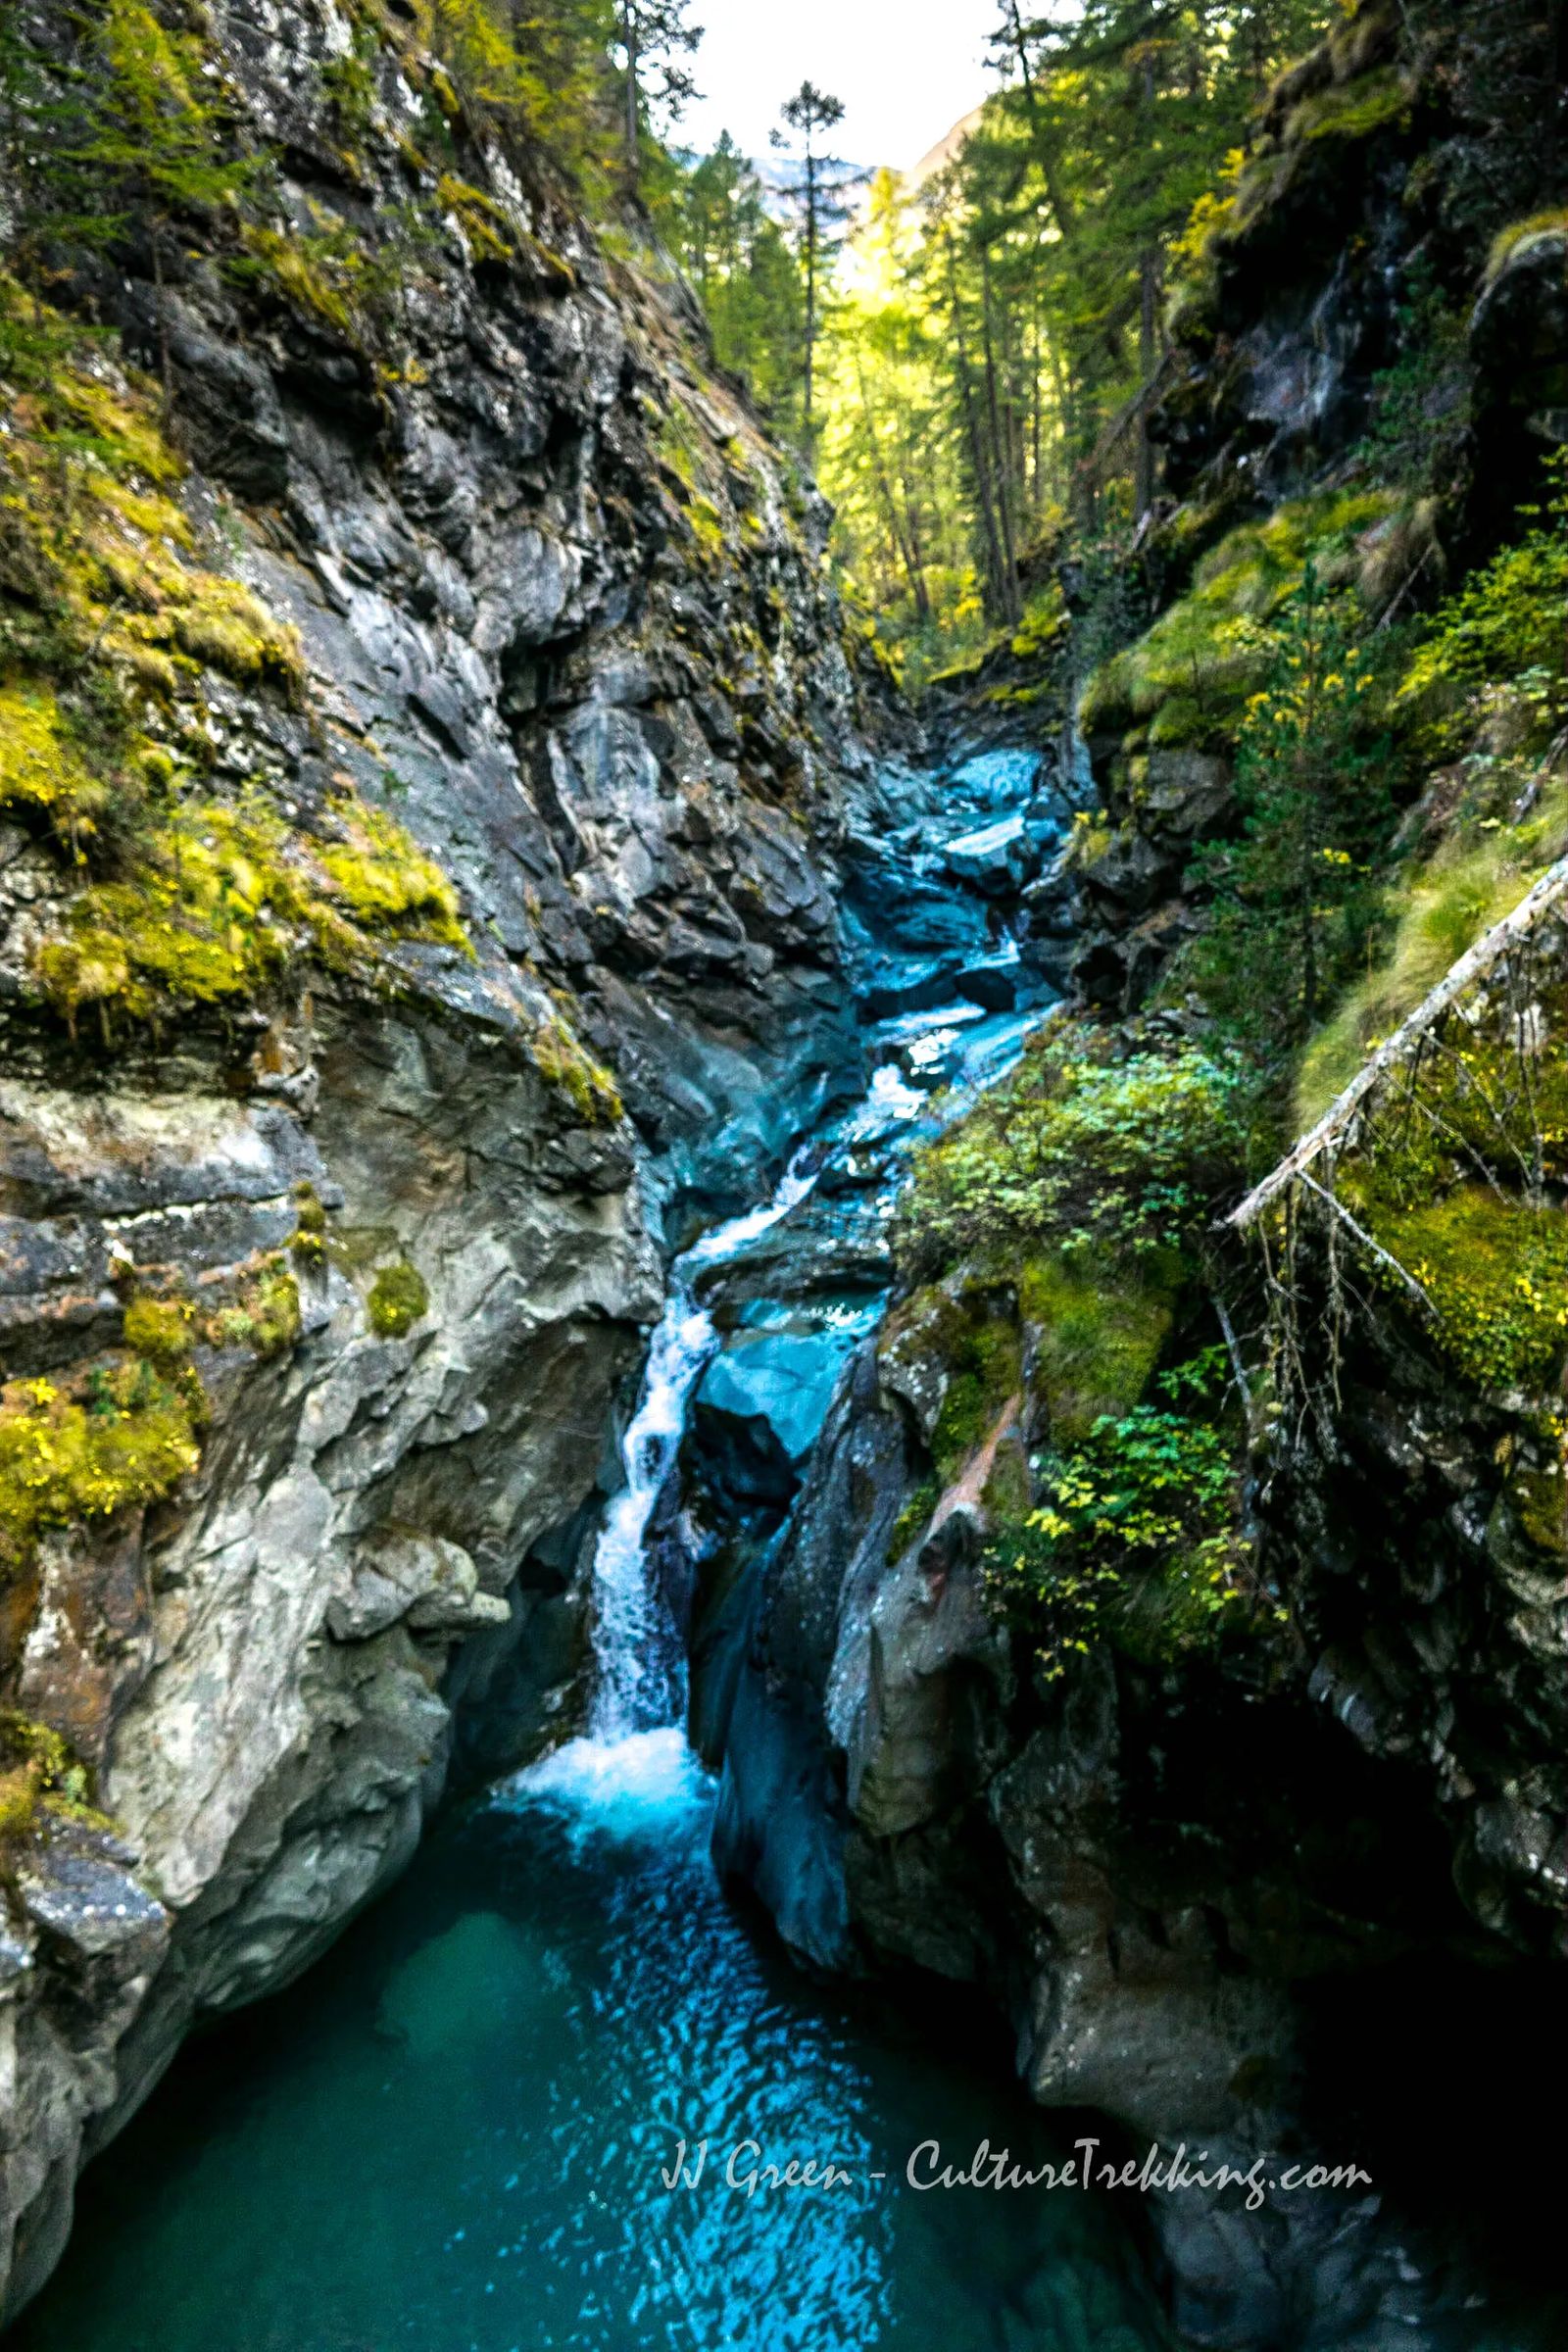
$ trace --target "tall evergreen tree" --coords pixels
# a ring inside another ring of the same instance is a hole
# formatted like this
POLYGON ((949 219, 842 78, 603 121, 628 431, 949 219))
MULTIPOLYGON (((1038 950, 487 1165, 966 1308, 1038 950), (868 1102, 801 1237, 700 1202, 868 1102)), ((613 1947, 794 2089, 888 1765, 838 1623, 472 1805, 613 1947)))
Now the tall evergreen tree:
POLYGON ((645 116, 655 106, 669 120, 676 120, 697 92, 695 78, 681 60, 690 56, 702 41, 702 28, 686 22, 691 0, 619 0, 619 41, 623 58, 623 172, 628 193, 637 194, 640 185, 645 116))
POLYGON ((785 189, 797 218, 806 295, 804 361, 803 438, 808 452, 815 438, 815 366, 825 278, 850 218, 850 193, 864 176, 823 147, 825 135, 844 121, 844 103, 807 79, 781 109, 782 120, 795 136, 794 144, 778 129, 771 134, 772 145, 791 156, 785 189))

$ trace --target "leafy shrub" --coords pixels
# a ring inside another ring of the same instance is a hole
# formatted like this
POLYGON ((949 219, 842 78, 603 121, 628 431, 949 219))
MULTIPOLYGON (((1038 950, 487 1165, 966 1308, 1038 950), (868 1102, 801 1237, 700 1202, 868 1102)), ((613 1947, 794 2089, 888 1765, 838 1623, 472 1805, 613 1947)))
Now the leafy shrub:
POLYGON ((1103 1242, 1141 1253, 1177 1247, 1206 1213, 1213 1194, 1240 1168, 1246 1137, 1244 1069, 1238 1060, 1186 1045, 1110 1059, 1106 1043, 1085 1027, 1072 1026, 1053 1032, 956 1126, 917 1156, 896 1233, 902 1261, 910 1268, 932 1270, 970 1251, 1051 1241, 1072 1250, 1103 1242))
POLYGON ((1522 511, 1534 526, 1519 545, 1503 550, 1446 602, 1408 665, 1396 705, 1396 712, 1420 731, 1426 748, 1438 757, 1461 748, 1479 715, 1478 704, 1487 689, 1521 680, 1535 687, 1543 738, 1568 718, 1568 453, 1555 452, 1548 461, 1548 492, 1544 505, 1522 511))
POLYGON ((1235 1532, 1237 1480, 1231 1446, 1219 1428, 1187 1415, 1143 1404, 1124 1416, 1099 1418, 1081 1445, 1043 1466, 1043 1503, 1017 1528, 1007 1530, 990 1546, 984 1567, 988 1595, 1001 1613, 1023 1618, 1038 1642, 1038 1663, 1047 1681, 1060 1680, 1073 1660, 1106 1638, 1150 1660, 1165 1660, 1207 1641, 1242 1595, 1235 1532))

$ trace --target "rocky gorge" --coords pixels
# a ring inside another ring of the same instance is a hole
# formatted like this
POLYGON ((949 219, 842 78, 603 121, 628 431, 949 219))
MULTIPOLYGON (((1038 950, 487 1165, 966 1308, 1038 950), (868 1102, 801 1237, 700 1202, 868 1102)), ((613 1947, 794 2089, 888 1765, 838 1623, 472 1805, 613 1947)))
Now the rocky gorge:
MULTIPOLYGON (((1004 2017, 1029 2092, 1125 2144, 1372 2161, 1380 2194, 1157 2207, 1143 2250, 1180 2341, 1239 2347, 1545 2344, 1552 2321, 1523 2223, 1420 2194, 1414 2153, 1444 2109, 1420 2084, 1448 2016, 1506 2015, 1445 2073, 1457 2134, 1511 2131, 1550 2035, 1563 1909, 1561 1440, 1522 1382, 1470 1379, 1376 1293, 1331 1333, 1337 1410, 1290 1446, 1262 1413, 1243 1430, 1250 1636, 1211 1650, 1097 1642, 1054 1676, 987 1581, 1050 1451, 1224 1337, 1223 1296, 1169 1268, 969 1250, 927 1265, 900 1242, 910 1160, 1032 1083, 1058 995, 1144 1046, 1187 1034, 1161 980, 1196 926, 1190 860, 1236 817, 1225 726, 1182 709, 1196 629, 1254 612, 1256 578, 1298 582, 1318 544, 1386 610, 1425 565, 1480 564, 1518 498, 1518 434, 1556 411, 1563 226, 1537 227, 1489 273, 1469 324, 1471 448, 1453 523, 1346 478, 1415 241, 1470 268, 1410 194, 1419 159, 1468 134, 1385 10, 1365 7, 1277 98, 1252 173, 1196 271, 1153 423, 1170 491, 1145 557, 1143 630, 1089 670, 1067 635, 910 712, 829 584, 824 505, 713 360, 699 312, 654 244, 595 235, 547 176, 527 187, 428 56, 390 41, 352 122, 326 101, 359 21, 332 1, 227 0, 207 32, 227 104, 271 156, 303 267, 266 246, 77 259, 60 308, 112 332, 56 356, 53 393, 101 445, 48 534, 148 777, 179 794, 106 881, 62 854, 38 813, 76 755, 45 672, 9 675, 0 861, 5 1367, 3 2209, 10 2316, 66 2261, 77 2171, 114 2142, 193 2030, 293 1984, 409 1865, 442 1800, 571 1748, 600 1677, 606 1507, 644 1483, 633 1559, 671 1648, 655 1731, 679 1710, 716 1785, 711 1853, 808 1968, 883 1987, 935 1980, 968 2031, 1004 2017), (636 1455, 650 1343, 700 1320, 657 1456, 636 1455), (394 302, 342 272, 340 231, 372 251, 415 212, 422 225, 394 302)), ((19 411, 12 477, 42 502, 41 393, 19 411)), ((1295 1310, 1307 1325, 1334 1286, 1307 1240, 1295 1310)), ((7 543, 8 594, 24 603, 37 551, 7 543)))

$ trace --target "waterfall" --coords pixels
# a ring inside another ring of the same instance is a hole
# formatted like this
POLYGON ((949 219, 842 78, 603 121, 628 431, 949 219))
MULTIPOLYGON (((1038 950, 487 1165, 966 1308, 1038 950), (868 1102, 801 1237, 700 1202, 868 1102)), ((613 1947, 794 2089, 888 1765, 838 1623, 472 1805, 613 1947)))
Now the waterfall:
POLYGON ((692 1278, 700 1268, 720 1262, 781 1219, 812 1190, 818 1168, 804 1152, 796 1156, 768 1203, 716 1227, 674 1262, 663 1315, 653 1336, 639 1402, 622 1444, 625 1483, 609 1507, 596 1548, 593 1570, 593 1639, 596 1681, 589 1711, 589 1739, 608 1745, 680 1722, 685 1704, 685 1659, 678 1634, 651 1570, 647 1547, 648 1526, 681 1442, 692 1395, 719 1343, 717 1330, 692 1295, 692 1278))

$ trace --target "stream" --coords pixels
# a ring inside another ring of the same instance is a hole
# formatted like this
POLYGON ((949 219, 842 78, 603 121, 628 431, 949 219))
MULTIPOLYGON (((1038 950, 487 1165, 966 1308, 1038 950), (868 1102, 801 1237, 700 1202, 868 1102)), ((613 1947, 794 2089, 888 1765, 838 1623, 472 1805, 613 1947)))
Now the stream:
POLYGON ((18 2352, 838 2352, 887 2342, 909 2352, 1153 2352, 1168 2340, 1123 2214, 1086 2194, 911 2187, 906 2170, 923 2142, 963 2167, 983 2141, 1026 2164, 1067 2163, 1072 2146, 1010 2083, 1005 2049, 970 2050, 937 1995, 918 2010, 813 1984, 722 1890, 709 1856, 715 1787, 686 1741, 687 1665, 649 1539, 697 1402, 795 1461, 808 1449, 843 1361, 879 1316, 888 1279, 885 1225, 911 1143, 933 1130, 932 1088, 955 1102, 1009 1065, 1046 1000, 1018 982, 983 883, 1021 836, 1035 762, 1004 753, 968 762, 911 839, 888 845, 931 890, 932 936, 883 949, 861 940, 871 1085, 798 1152, 770 1202, 705 1235, 676 1261, 593 1563, 595 1683, 585 1734, 486 1797, 447 1813, 401 1883, 295 1988, 188 2047, 149 2106, 82 2182, 75 2237, 58 2276, 17 2330, 18 2352), (795 1249, 850 1274, 769 1295, 766 1270, 795 1249), (946 921, 940 892, 961 892, 971 866, 982 887, 964 922, 946 921), (817 2185, 769 2185, 765 2166, 832 2168, 817 2185), (739 1307, 712 1309, 714 1279, 750 1267, 739 1307), (699 2179, 667 2185, 684 2144, 689 2177, 707 2140, 699 2179))

